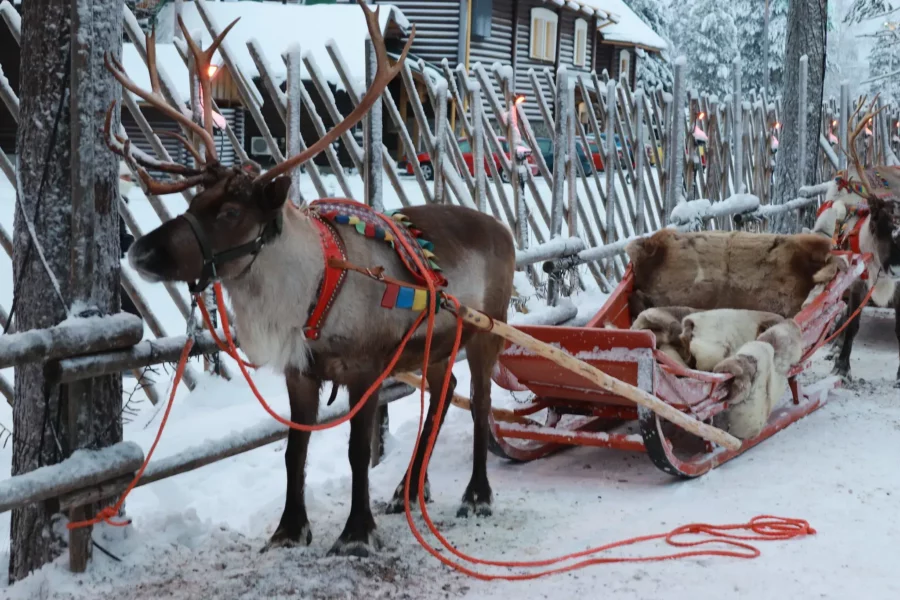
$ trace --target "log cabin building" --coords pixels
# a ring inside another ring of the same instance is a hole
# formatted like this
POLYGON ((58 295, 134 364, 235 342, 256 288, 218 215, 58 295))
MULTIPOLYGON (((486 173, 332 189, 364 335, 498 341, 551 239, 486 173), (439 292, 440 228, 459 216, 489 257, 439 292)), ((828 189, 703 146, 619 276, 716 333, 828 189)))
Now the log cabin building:
POLYGON ((513 69, 516 92, 526 95, 525 109, 535 129, 543 129, 537 102, 528 100, 534 93, 528 71, 535 69, 544 96, 552 107, 553 93, 544 71, 549 69, 552 75, 562 65, 577 72, 605 71, 614 79, 625 73, 629 83, 634 83, 638 48, 650 53, 659 53, 667 44, 621 0, 389 0, 391 4, 401 9, 408 20, 417 25, 417 34, 411 52, 438 67, 446 59, 452 69, 464 64, 469 73, 478 62, 489 70, 496 63, 513 69))

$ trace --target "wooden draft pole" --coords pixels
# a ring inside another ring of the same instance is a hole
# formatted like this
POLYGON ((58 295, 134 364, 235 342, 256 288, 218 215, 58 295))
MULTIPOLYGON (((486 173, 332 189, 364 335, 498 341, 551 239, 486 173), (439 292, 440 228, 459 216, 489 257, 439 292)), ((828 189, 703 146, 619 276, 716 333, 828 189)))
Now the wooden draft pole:
POLYGON ((466 323, 486 332, 495 334, 519 346, 546 358, 558 365, 591 381, 611 393, 618 395, 654 412, 661 417, 697 436, 731 450, 738 450, 741 446, 741 441, 724 431, 691 417, 641 389, 621 381, 555 347, 545 343, 505 323, 495 320, 480 312, 462 305, 459 314, 466 323))

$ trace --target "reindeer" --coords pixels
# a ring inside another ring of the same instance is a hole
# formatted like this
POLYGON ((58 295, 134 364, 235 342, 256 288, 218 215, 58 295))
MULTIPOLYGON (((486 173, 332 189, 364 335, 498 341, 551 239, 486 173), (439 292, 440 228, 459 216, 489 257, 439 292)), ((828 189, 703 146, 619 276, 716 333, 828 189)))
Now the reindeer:
MULTIPOLYGON (((212 135, 211 98, 207 64, 233 23, 203 52, 180 23, 194 60, 203 95, 202 127, 164 101, 159 92, 153 35, 147 38, 152 92, 138 88, 119 63, 106 65, 124 87, 168 115, 201 140, 205 155, 192 151, 199 167, 159 162, 131 150, 126 139, 107 136, 111 149, 139 168, 140 179, 149 193, 166 194, 200 186, 185 212, 135 241, 128 253, 130 265, 147 281, 189 282, 196 293, 215 279, 220 280, 231 300, 238 339, 249 360, 284 374, 294 423, 315 424, 323 381, 347 388, 352 407, 383 372, 404 335, 418 316, 414 311, 381 309, 379 303, 386 288, 377 280, 344 270, 340 289, 328 298, 321 297, 327 272, 325 240, 343 247, 348 263, 384 267, 384 274, 407 283, 414 281, 389 245, 375 242, 353 232, 345 236, 319 218, 310 206, 298 207, 287 201, 291 173, 360 121, 402 67, 415 33, 414 29, 396 65, 390 65, 378 23, 378 8, 373 12, 360 0, 377 54, 377 72, 373 84, 351 114, 304 151, 261 174, 257 168, 223 167, 218 161, 212 135), (324 303, 331 308, 329 320, 310 326, 310 314, 324 303), (169 182, 152 179, 145 167, 184 177, 169 182)), ((515 249, 511 231, 497 219, 466 208, 444 204, 405 208, 403 212, 430 241, 448 283, 446 292, 495 319, 506 320, 515 268, 515 249)), ((492 493, 486 470, 492 371, 504 342, 490 334, 465 330, 462 339, 472 376, 472 415, 474 423, 473 469, 458 516, 491 515, 492 493)), ((368 556, 380 547, 370 503, 368 474, 377 394, 351 421, 348 456, 352 472, 351 514, 328 555, 368 556)), ((312 535, 304 501, 305 470, 309 433, 290 430, 285 457, 287 478, 286 497, 282 518, 263 551, 276 547, 311 544, 312 535)), ((432 391, 442 389, 455 336, 456 318, 447 310, 436 315, 427 381, 432 391)), ((412 371, 422 366, 426 336, 421 328, 411 339, 393 371, 412 371)), ((425 445, 421 443, 412 465, 410 498, 416 498, 425 445)), ((404 512, 404 483, 402 479, 388 506, 388 513, 404 512)), ((432 397, 422 439, 427 439, 435 424, 437 399, 432 397)), ((450 374, 449 399, 457 382, 450 374)), ((423 496, 430 501, 427 479, 423 496)))
MULTIPOLYGON (((866 272, 866 278, 859 280, 850 288, 847 298, 847 316, 852 315, 860 306, 871 291, 871 302, 882 307, 893 305, 895 310, 895 332, 900 343, 900 306, 897 283, 900 278, 900 202, 891 200, 888 193, 876 194, 876 190, 900 189, 900 170, 895 167, 878 166, 868 171, 864 168, 856 146, 856 139, 878 112, 870 109, 852 130, 848 125, 848 153, 853 163, 842 185, 834 184, 812 231, 830 238, 842 223, 850 230, 843 238, 850 249, 862 253, 872 253, 873 259, 866 272), (854 210, 863 201, 867 202, 868 215, 856 214, 854 210), (863 187, 856 186, 852 176, 857 176, 863 187), (853 238, 858 238, 858 247, 854 248, 853 238)), ((859 331, 860 313, 849 324, 836 344, 839 350, 835 359, 833 373, 850 380, 850 357, 855 337, 859 331)), ((898 368, 895 386, 900 388, 900 368, 898 368)), ((859 114, 863 105, 861 101, 854 114, 859 114)))

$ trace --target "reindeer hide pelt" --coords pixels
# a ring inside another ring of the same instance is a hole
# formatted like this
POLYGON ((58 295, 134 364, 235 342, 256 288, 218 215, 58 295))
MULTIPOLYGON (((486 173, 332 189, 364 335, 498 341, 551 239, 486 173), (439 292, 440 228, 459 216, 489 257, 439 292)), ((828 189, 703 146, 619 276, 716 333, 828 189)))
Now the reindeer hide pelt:
POLYGON ((819 273, 832 264, 830 239, 811 234, 782 235, 735 232, 709 232, 681 233, 667 229, 631 242, 626 248, 634 270, 634 290, 630 299, 631 314, 638 314, 647 308, 663 306, 691 306, 703 309, 731 308, 764 311, 790 317, 798 313, 810 291, 826 273, 819 273))
POLYGON ((714 417, 714 424, 741 439, 754 438, 762 432, 772 412, 778 405, 788 387, 787 374, 792 366, 801 359, 802 351, 802 340, 799 326, 792 320, 787 320, 770 328, 756 340, 744 344, 733 357, 727 358, 714 367, 714 372, 728 373, 733 376, 728 395, 725 399, 729 408, 714 417))
POLYGON ((686 367, 687 365, 684 359, 685 353, 682 348, 681 338, 682 330, 682 318, 697 312, 694 308, 678 306, 680 307, 670 307, 650 308, 640 313, 631 326, 631 330, 648 330, 654 333, 657 349, 666 354, 676 362, 686 367))
POLYGON ((768 312, 730 309, 719 309, 691 314, 682 320, 681 347, 686 354, 684 358, 690 367, 698 370, 712 371, 716 365, 733 354, 746 343, 755 340, 763 332, 784 320, 780 315, 768 312))

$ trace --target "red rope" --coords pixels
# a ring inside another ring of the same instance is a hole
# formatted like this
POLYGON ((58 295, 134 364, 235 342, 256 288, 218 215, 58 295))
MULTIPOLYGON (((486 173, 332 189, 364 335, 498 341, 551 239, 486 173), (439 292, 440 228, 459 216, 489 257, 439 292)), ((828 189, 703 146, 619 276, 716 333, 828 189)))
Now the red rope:
POLYGON ((71 530, 94 525, 104 521, 111 526, 122 527, 130 524, 130 520, 123 521, 113 520, 119 513, 128 495, 134 488, 142 477, 159 442, 172 408, 176 392, 186 367, 194 341, 190 336, 187 341, 181 353, 171 391, 158 431, 149 451, 146 456, 142 465, 115 505, 100 510, 95 517, 87 520, 67 523, 67 528, 71 530))

